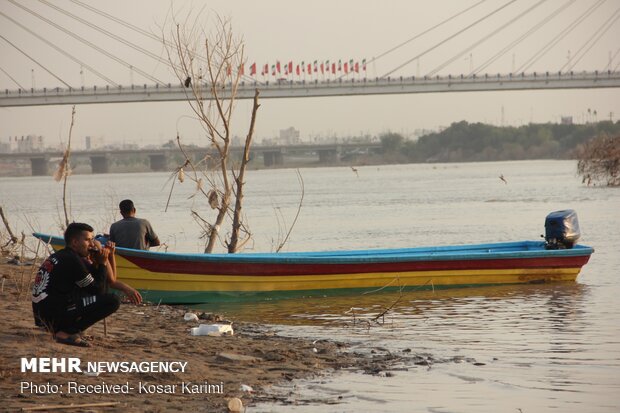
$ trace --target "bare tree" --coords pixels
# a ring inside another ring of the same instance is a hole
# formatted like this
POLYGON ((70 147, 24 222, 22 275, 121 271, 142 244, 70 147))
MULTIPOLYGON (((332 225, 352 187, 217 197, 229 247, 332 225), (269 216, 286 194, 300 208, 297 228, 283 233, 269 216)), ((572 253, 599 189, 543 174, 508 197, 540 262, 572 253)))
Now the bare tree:
POLYGON ((582 176, 582 182, 588 185, 602 183, 608 186, 620 186, 620 136, 613 137, 606 134, 593 138, 584 145, 579 147, 577 151, 578 160, 578 174, 582 176))
POLYGON ((170 41, 165 41, 169 60, 181 84, 186 89, 187 101, 203 129, 212 151, 196 161, 186 152, 177 133, 177 143, 184 157, 184 163, 176 169, 176 175, 181 182, 187 178, 196 184, 196 195, 201 196, 214 212, 208 218, 194 209, 192 213, 197 223, 202 226, 206 240, 205 253, 211 253, 219 240, 230 253, 238 252, 251 238, 251 234, 244 221, 242 205, 245 172, 250 158, 250 152, 258 108, 258 89, 254 93, 253 107, 241 159, 236 161, 231 155, 232 135, 232 116, 236 101, 237 91, 243 72, 245 62, 243 41, 233 35, 230 21, 218 17, 213 34, 206 34, 200 28, 196 19, 193 24, 188 17, 183 25, 175 22, 170 41), (222 225, 229 222, 232 228, 228 234, 222 234, 222 225))
POLYGON ((56 170, 53 176, 58 183, 61 179, 63 182, 63 193, 62 197, 64 216, 64 227, 61 223, 61 229, 64 230, 70 224, 70 213, 69 208, 67 205, 67 183, 69 175, 71 175, 70 159, 71 149, 71 140, 75 117, 75 106, 72 106, 71 119, 67 144, 67 146, 63 154, 63 157, 56 170))

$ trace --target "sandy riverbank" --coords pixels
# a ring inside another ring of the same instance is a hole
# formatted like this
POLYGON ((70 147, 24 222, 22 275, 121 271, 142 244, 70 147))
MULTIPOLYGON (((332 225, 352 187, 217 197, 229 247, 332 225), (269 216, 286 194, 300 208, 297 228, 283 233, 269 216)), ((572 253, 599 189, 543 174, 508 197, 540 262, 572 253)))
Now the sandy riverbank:
POLYGON ((71 411, 163 412, 168 411, 227 411, 229 399, 239 397, 247 407, 261 401, 279 401, 278 396, 270 394, 270 386, 299 378, 329 373, 344 367, 368 368, 363 356, 348 352, 345 346, 332 342, 316 342, 280 336, 263 325, 234 322, 234 336, 191 336, 189 330, 199 323, 183 321, 184 309, 179 307, 123 304, 117 313, 107 319, 107 335, 101 322, 87 332, 93 339, 91 348, 80 348, 55 343, 49 333, 34 327, 29 296, 29 286, 34 267, 6 264, 6 258, 0 258, 0 275, 2 286, 0 294, 0 391, 4 403, 2 409, 13 411, 42 406, 116 402, 112 407, 89 407, 71 411), (89 362, 122 361, 126 362, 175 361, 188 363, 183 372, 151 373, 130 372, 122 373, 105 372, 96 377, 80 373, 38 373, 21 371, 21 357, 79 358, 83 368, 89 362), (108 385, 103 391, 88 385, 108 385), (116 388, 120 393, 113 393, 111 385, 121 385, 116 388), (242 385, 250 386, 254 391, 243 390, 242 385), (198 387, 187 386, 191 383, 206 386, 198 387), (203 390, 195 394, 191 390, 203 390))

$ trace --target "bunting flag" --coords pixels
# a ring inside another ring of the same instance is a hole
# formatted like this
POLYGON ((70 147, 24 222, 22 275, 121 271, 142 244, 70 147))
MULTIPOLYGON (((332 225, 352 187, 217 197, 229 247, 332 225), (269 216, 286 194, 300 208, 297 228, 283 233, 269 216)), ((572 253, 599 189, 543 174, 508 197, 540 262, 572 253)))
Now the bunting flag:
MULTIPOLYGON (((276 61, 274 64, 265 63, 262 67, 261 76, 268 76, 270 75, 275 76, 281 75, 286 76, 293 76, 295 73, 298 77, 303 73, 311 76, 320 72, 321 75, 336 75, 338 71, 344 74, 360 73, 360 71, 367 72, 367 59, 363 59, 359 62, 354 59, 333 61, 328 60, 314 60, 310 62, 301 61, 301 63, 294 63, 291 59, 287 62, 276 61)), ((257 63, 253 62, 249 67, 249 76, 255 76, 257 73, 257 63)), ((238 67, 238 72, 241 76, 245 75, 245 62, 238 67)), ((227 64, 226 71, 228 77, 232 75, 232 67, 227 64)))

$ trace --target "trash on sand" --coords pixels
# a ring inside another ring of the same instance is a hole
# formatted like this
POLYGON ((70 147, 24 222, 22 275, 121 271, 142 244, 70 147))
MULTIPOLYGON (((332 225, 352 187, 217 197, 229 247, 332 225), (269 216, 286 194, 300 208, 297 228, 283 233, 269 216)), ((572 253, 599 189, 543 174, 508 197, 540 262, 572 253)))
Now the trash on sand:
POLYGON ((250 386, 245 384, 241 384, 240 389, 240 390, 244 392, 248 392, 250 393, 254 391, 254 389, 250 386))
POLYGON ((231 324, 201 324, 197 327, 191 328, 191 335, 195 336, 199 336, 204 335, 212 336, 233 335, 233 330, 231 324))
POLYGON ((234 413, 241 412, 243 408, 243 404, 241 400, 238 398, 231 398, 228 402, 228 410, 232 413, 234 413))
POLYGON ((185 312, 184 319, 186 321, 198 321, 198 317, 195 313, 187 312, 186 314, 185 312))

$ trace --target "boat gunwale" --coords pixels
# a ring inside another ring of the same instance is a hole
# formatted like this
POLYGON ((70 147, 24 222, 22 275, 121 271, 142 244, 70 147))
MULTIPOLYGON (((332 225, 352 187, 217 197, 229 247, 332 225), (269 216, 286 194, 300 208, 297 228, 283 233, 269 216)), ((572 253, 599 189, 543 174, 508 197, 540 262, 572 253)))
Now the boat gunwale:
MULTIPOLYGON (((240 253, 236 254, 218 253, 207 254, 201 253, 182 253, 138 250, 116 247, 116 253, 121 256, 145 259, 173 261, 236 263, 241 264, 317 264, 321 263, 334 264, 403 262, 414 261, 442 261, 529 258, 590 256, 594 251, 593 247, 577 244, 571 249, 544 249, 544 241, 513 241, 507 242, 480 244, 469 244, 427 247, 418 247, 390 249, 343 250, 329 251, 262 253, 240 253)), ((64 239, 60 237, 41 233, 32 233, 36 238, 54 245, 64 245, 64 239)))

